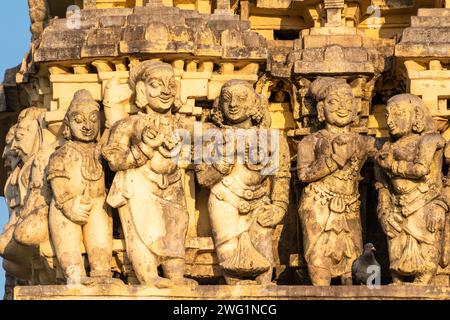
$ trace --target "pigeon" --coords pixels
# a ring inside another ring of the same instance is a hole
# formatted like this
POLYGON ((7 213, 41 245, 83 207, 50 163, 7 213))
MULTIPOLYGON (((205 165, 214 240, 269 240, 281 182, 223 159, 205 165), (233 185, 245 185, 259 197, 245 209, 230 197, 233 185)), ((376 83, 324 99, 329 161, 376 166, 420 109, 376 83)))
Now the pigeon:
POLYGON ((368 243, 364 246, 364 250, 361 256, 354 261, 352 265, 352 275, 353 285, 367 285, 368 283, 369 277, 373 276, 375 273, 374 269, 369 269, 370 266, 378 267, 378 272, 381 272, 380 265, 376 260, 374 254, 376 250, 372 243, 368 243))

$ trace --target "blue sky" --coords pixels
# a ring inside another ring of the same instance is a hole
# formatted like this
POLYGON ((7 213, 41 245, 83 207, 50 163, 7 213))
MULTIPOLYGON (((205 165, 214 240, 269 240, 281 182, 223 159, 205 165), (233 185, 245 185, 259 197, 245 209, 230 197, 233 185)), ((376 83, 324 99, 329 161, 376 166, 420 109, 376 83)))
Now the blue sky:
MULTIPOLYGON (((3 80, 4 71, 9 68, 17 66, 21 61, 30 46, 31 35, 29 30, 30 26, 28 11, 28 5, 27 0, 8 0, 3 2, 2 0, 0 14, 0 40, 2 44, 2 47, 0 51, 0 78, 3 80)), ((7 210, 3 198, 0 198, 0 230, 3 230, 3 226, 7 222, 8 216, 7 210)), ((4 273, 0 263, 0 299, 2 299, 4 292, 4 273)))

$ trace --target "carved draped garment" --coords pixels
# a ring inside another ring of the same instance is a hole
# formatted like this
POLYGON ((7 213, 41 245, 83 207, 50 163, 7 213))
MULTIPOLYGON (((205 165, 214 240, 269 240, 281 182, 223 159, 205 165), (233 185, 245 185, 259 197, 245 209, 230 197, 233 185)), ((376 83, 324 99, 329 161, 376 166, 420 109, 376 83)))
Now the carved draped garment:
POLYGON ((309 265, 326 269, 330 271, 332 277, 342 276, 351 272, 351 266, 362 250, 362 236, 360 216, 360 205, 358 185, 361 180, 360 171, 368 156, 373 155, 376 151, 374 138, 352 133, 346 133, 355 144, 354 153, 350 160, 342 167, 330 174, 327 162, 332 152, 332 141, 336 136, 323 129, 307 137, 300 142, 298 161, 303 173, 310 183, 303 191, 300 201, 299 213, 302 223, 304 237, 305 257, 309 265))

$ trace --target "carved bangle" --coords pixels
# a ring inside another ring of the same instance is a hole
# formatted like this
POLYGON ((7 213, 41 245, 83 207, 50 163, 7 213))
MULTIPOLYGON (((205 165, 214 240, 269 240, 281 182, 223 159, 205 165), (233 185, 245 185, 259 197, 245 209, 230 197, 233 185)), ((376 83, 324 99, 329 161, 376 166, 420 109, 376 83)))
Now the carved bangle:
POLYGON ((325 159, 325 163, 328 168, 330 172, 332 172, 337 169, 338 165, 336 161, 331 157, 326 157, 325 159))
POLYGON ((141 166, 145 164, 147 160, 147 158, 143 152, 142 152, 138 146, 134 145, 132 146, 131 147, 131 153, 134 158, 135 161, 138 166, 141 166))
POLYGON ((229 174, 231 167, 231 165, 226 163, 214 163, 212 166, 220 173, 224 175, 225 175, 229 174))

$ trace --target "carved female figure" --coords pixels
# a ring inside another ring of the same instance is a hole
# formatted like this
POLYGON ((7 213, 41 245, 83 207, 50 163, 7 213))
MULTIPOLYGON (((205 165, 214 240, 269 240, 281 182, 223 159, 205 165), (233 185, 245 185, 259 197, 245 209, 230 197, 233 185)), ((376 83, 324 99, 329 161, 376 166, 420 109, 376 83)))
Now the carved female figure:
POLYGON ((329 286, 332 278, 341 277, 342 282, 351 285, 351 266, 362 250, 362 234, 360 217, 359 182, 361 180, 360 171, 367 158, 375 154, 376 150, 374 138, 351 132, 350 125, 358 118, 356 102, 350 86, 344 81, 332 78, 319 78, 312 83, 310 90, 317 102, 318 120, 325 123, 325 128, 304 138, 298 145, 298 176, 301 181, 309 183, 303 190, 300 201, 299 212, 303 230, 305 255, 311 280, 314 286, 324 285, 329 286))
POLYGON ((105 206, 106 193, 105 189, 104 172, 101 161, 101 155, 100 146, 96 143, 100 129, 99 106, 86 89, 76 92, 64 119, 64 136, 67 140, 62 147, 56 150, 52 155, 49 162, 48 175, 53 194, 49 217, 49 225, 52 243, 60 266, 68 283, 109 282, 112 277, 111 270, 112 240, 112 218, 105 206), (80 245, 85 245, 90 267, 90 277, 86 279, 86 273, 80 245))
POLYGON ((442 251, 442 238, 445 215, 448 207, 442 195, 442 158, 445 141, 438 132, 429 112, 423 102, 419 97, 409 94, 401 94, 391 98, 388 102, 387 109, 387 122, 390 131, 391 141, 386 143, 376 157, 376 164, 382 169, 378 171, 378 185, 379 196, 378 215, 382 226, 388 237, 390 264, 394 285, 405 281, 404 276, 414 276, 414 284, 429 284, 435 275, 442 251))
POLYGON ((126 241, 127 252, 137 277, 142 284, 159 287, 169 287, 173 285, 196 285, 195 281, 184 278, 185 270, 185 242, 188 225, 188 215, 179 166, 175 160, 181 140, 172 133, 180 126, 179 117, 174 113, 178 110, 175 104, 177 89, 173 68, 169 65, 158 61, 146 61, 133 69, 130 76, 130 85, 135 95, 136 105, 140 108, 140 112, 116 123, 112 128, 108 143, 103 149, 103 154, 113 171, 117 172, 107 200, 111 206, 118 209, 126 241), (158 275, 158 265, 162 265, 166 279, 158 275))
POLYGON ((231 80, 223 86, 220 97, 216 101, 213 108, 212 117, 214 124, 220 128, 224 134, 227 129, 231 131, 232 137, 225 142, 223 148, 231 151, 226 156, 223 149, 220 160, 209 165, 204 163, 196 167, 197 177, 201 185, 211 188, 208 207, 210 220, 218 258, 228 284, 246 283, 246 279, 251 281, 256 280, 258 284, 269 284, 272 279, 272 270, 274 265, 272 229, 281 222, 287 210, 288 203, 290 172, 290 157, 286 138, 280 133, 275 144, 278 147, 268 151, 277 155, 274 165, 278 170, 270 174, 264 172, 265 163, 254 164, 248 157, 249 149, 245 148, 243 161, 238 161, 238 156, 243 154, 238 150, 236 142, 239 138, 238 129, 243 133, 252 131, 257 137, 258 132, 267 130, 270 126, 269 113, 262 97, 256 94, 251 84, 245 81, 231 80))

